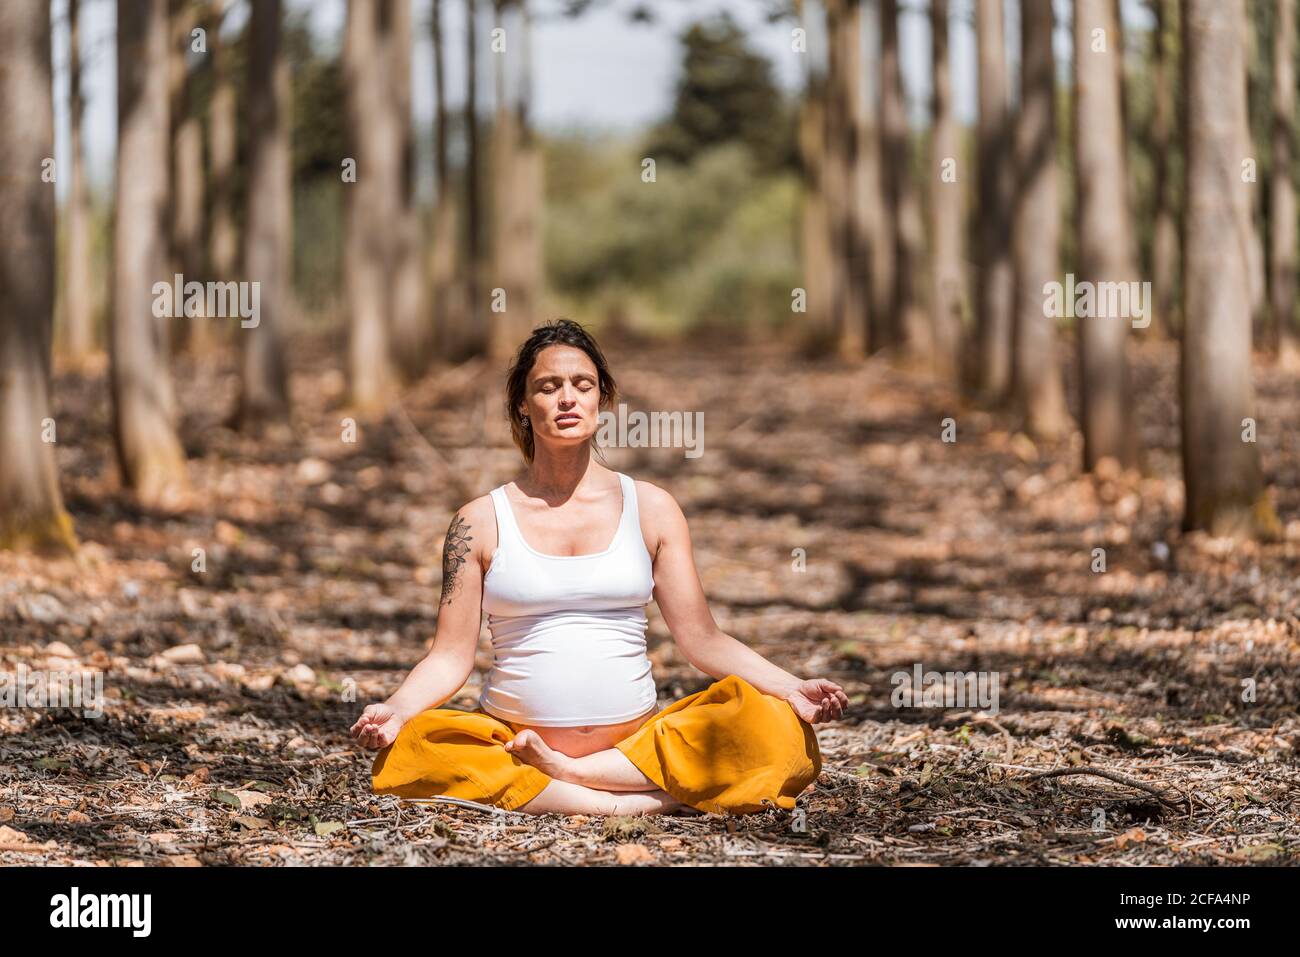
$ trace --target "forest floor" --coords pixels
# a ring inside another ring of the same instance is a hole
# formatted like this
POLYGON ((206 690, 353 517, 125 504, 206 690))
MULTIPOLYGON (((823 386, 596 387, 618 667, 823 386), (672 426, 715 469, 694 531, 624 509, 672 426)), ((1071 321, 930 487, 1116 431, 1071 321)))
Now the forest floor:
MULTIPOLYGON (((295 342, 294 427, 279 436, 247 439, 222 424, 238 389, 233 358, 179 360, 175 375, 194 497, 171 513, 141 511, 115 480, 105 368, 60 372, 55 389, 59 466, 82 548, 77 562, 0 554, 0 671, 92 669, 103 673, 104 715, 95 719, 73 709, 0 709, 0 863, 175 864, 629 863, 846 864, 1294 864, 1300 861, 1300 694, 1300 382, 1258 363, 1259 446, 1287 539, 1261 547, 1181 534, 1175 350, 1150 343, 1135 351, 1135 409, 1146 454, 1143 473, 1081 476, 1079 440, 1037 448, 1007 418, 967 405, 954 393, 874 359, 856 368, 797 360, 772 348, 615 346, 608 351, 629 409, 705 410, 705 450, 691 459, 679 448, 610 450, 610 466, 670 489, 688 515, 701 576, 720 627, 792 672, 838 681, 853 700, 841 721, 816 725, 825 767, 796 812, 619 819, 526 815, 370 794, 371 753, 354 746, 347 731, 366 703, 384 699, 423 653, 435 628, 442 538, 454 508, 514 476, 520 463, 501 418, 501 370, 482 361, 438 369, 346 442, 339 340, 295 342), (996 708, 895 706, 896 675, 977 671, 998 680, 996 708), (944 417, 954 418, 956 442, 941 441, 944 417)), ((652 604, 650 645, 663 704, 711 682, 683 660, 652 604)), ((451 704, 471 709, 491 651, 484 632, 475 676, 451 704)))

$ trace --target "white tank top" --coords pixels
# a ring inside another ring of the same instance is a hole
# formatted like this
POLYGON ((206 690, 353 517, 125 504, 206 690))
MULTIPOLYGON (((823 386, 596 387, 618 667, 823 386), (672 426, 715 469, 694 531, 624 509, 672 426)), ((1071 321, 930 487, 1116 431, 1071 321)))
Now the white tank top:
POLYGON ((524 540, 502 485, 492 490, 498 533, 498 545, 483 583, 482 609, 487 612, 495 660, 479 695, 479 706, 490 715, 515 723, 557 727, 622 723, 648 712, 657 703, 656 687, 646 650, 644 606, 651 600, 654 588, 652 562, 641 534, 634 481, 618 472, 622 492, 622 516, 612 542, 604 551, 580 556, 550 556, 535 551, 524 540))

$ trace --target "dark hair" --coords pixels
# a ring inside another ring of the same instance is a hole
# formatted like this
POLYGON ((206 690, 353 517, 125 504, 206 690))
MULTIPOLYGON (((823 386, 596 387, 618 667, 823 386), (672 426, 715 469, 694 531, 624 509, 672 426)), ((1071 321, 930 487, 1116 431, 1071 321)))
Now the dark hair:
POLYGON ((524 422, 519 409, 526 393, 528 377, 540 352, 551 345, 566 345, 582 350, 596 366, 600 393, 600 406, 604 408, 614 402, 617 396, 617 387, 604 356, 594 339, 582 325, 571 320, 562 318, 536 327, 519 349, 509 367, 506 386, 506 409, 513 440, 529 464, 533 461, 535 450, 531 425, 524 422))

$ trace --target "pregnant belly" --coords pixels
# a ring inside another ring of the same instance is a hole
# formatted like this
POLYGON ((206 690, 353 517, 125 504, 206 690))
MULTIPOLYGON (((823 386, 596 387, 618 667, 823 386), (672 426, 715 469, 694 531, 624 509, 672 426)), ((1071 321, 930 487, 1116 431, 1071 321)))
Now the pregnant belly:
POLYGON ((516 733, 527 728, 535 731, 549 747, 570 757, 581 757, 611 748, 618 742, 631 735, 659 711, 657 705, 641 716, 619 724, 564 727, 548 727, 508 722, 516 733))

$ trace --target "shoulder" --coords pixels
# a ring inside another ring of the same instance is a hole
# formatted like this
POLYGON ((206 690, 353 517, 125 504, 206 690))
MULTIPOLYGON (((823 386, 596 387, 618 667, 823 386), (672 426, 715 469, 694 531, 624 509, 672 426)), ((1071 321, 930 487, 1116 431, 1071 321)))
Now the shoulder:
POLYGON ((671 493, 655 484, 640 480, 635 480, 638 509, 642 517, 656 530, 666 532, 685 527, 686 521, 683 511, 671 493))
POLYGON ((447 544, 455 542, 468 544, 473 551, 478 548, 485 533, 495 528, 495 513, 491 495, 485 494, 461 506, 451 517, 448 527, 446 539, 447 544))

